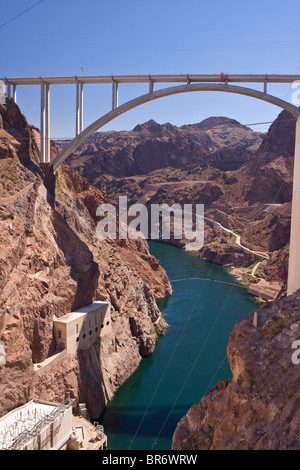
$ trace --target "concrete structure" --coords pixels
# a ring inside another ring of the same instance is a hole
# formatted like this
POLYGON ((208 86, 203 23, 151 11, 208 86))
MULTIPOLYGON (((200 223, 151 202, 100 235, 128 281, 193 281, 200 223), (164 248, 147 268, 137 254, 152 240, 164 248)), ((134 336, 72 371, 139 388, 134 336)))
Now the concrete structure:
POLYGON ((28 403, 10 412, 0 419, 0 450, 56 450, 64 448, 72 432, 72 405, 59 405, 33 400, 28 403))
POLYGON ((55 364, 59 365, 62 360, 66 357, 67 357, 67 351, 65 348, 64 350, 60 350, 54 354, 50 356, 47 357, 43 362, 39 363, 35 363, 33 364, 35 372, 39 375, 41 376, 47 373, 53 366, 55 364))
POLYGON ((280 284, 276 285, 271 284, 263 280, 261 280, 256 284, 252 284, 254 285, 249 286, 247 292, 254 296, 259 297, 265 300, 276 300, 281 290, 281 286, 280 284))
POLYGON ((110 328, 111 317, 110 314, 110 303, 97 301, 87 306, 63 316, 54 320, 54 335, 57 348, 66 349, 68 353, 75 354, 78 349, 84 350, 89 348, 94 342, 110 328))
MULTIPOLYGON (((41 89, 41 162, 50 164, 50 85, 55 84, 65 85, 76 84, 76 122, 75 137, 51 162, 54 172, 73 151, 96 131, 120 115, 138 106, 156 99, 180 93, 200 91, 219 91, 239 94, 265 101, 288 111, 298 119, 300 115, 300 109, 284 100, 278 98, 267 93, 267 83, 287 83, 300 82, 300 75, 257 74, 235 75, 221 73, 208 75, 148 75, 126 76, 36 77, 20 78, 0 78, 7 88, 7 97, 16 100, 17 86, 24 85, 39 85, 41 89), (101 117, 89 126, 83 130, 83 84, 103 84, 112 83, 112 110, 101 117), (149 85, 148 93, 118 106, 118 87, 119 83, 145 83, 149 85), (229 85, 229 83, 263 83, 263 92, 251 88, 229 85), (185 85, 171 87, 154 91, 154 83, 185 83, 185 85)), ((298 120, 296 131, 296 144, 294 178, 293 203, 292 213, 288 284, 288 295, 300 289, 300 273, 298 269, 300 258, 300 241, 299 237, 300 231, 300 157, 299 152, 300 128, 298 120)))
POLYGON ((104 428, 96 422, 93 424, 81 416, 73 416, 73 433, 70 437, 70 439, 68 442, 68 450, 104 450, 107 446, 107 437, 104 432, 104 428))
POLYGON ((11 411, 0 419, 0 450, 103 450, 107 445, 107 437, 104 433, 104 427, 96 423, 93 424, 81 416, 74 416, 72 410, 72 403, 65 405, 39 401, 40 400, 32 400, 26 404, 11 411))
MULTIPOLYGON (((7 77, 0 79, 6 86, 8 98, 12 98, 16 103, 17 86, 32 85, 39 85, 41 89, 41 162, 50 164, 50 85, 76 85, 76 103, 75 134, 77 138, 83 131, 83 99, 84 85, 112 83, 112 111, 117 110, 121 111, 118 105, 118 90, 119 84, 138 83, 147 83, 149 94, 142 96, 143 100, 132 107, 157 98, 171 94, 187 91, 199 91, 204 90, 225 91, 243 94, 267 101, 292 112, 298 112, 296 107, 267 93, 267 83, 292 83, 300 80, 300 75, 253 74, 237 75, 239 74, 219 74, 200 75, 192 74, 170 75, 152 75, 98 76, 50 77, 7 77), (263 92, 258 92, 249 88, 228 86, 231 83, 263 83, 263 92), (185 87, 180 86, 154 91, 154 85, 158 83, 186 83, 185 87), (161 91, 165 92, 169 91, 165 94, 160 95, 161 91), (199 89, 198 84, 204 85, 199 89)), ((118 115, 128 109, 117 114, 118 115)))
POLYGON ((293 188, 292 211, 291 225, 290 248, 289 262, 288 281, 288 287, 287 294, 290 295, 300 288, 300 118, 298 118, 296 125, 296 136, 294 160, 294 177, 293 188))

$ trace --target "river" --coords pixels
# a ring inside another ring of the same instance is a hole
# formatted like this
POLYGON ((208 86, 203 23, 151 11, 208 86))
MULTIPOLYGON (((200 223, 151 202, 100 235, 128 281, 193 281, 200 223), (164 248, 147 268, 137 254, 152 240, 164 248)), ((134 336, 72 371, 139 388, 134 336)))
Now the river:
POLYGON ((157 257, 166 270, 172 285, 174 292, 170 297, 157 302, 169 326, 164 336, 160 337, 153 355, 142 360, 137 370, 119 389, 100 419, 108 438, 108 450, 171 450, 172 436, 177 424, 193 404, 200 401, 203 395, 222 378, 228 379, 232 376, 226 355, 227 342, 235 323, 241 318, 250 314, 257 305, 255 299, 228 273, 228 269, 209 263, 173 246, 149 241, 150 252, 157 257))

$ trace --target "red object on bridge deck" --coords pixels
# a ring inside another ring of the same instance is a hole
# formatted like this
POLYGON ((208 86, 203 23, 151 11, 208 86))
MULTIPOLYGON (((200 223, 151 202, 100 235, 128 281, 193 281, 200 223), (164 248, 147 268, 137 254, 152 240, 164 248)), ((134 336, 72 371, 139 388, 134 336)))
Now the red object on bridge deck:
POLYGON ((221 77, 221 81, 224 82, 225 82, 225 74, 222 72, 220 76, 221 77))

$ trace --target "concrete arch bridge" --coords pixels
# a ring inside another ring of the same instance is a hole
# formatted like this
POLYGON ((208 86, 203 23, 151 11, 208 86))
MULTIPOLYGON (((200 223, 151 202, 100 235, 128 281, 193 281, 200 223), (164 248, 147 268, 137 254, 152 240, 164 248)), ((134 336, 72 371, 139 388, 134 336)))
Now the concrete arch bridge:
POLYGON ((300 108, 286 101, 267 93, 268 83, 300 83, 300 75, 231 75, 223 74, 217 75, 153 75, 119 76, 44 77, 28 78, 2 78, 0 83, 6 86, 8 98, 17 99, 17 86, 28 85, 38 85, 41 89, 41 162, 52 165, 54 172, 72 152, 95 132, 114 119, 130 110, 148 102, 164 97, 187 92, 209 91, 233 93, 247 96, 267 102, 289 112, 297 119, 296 132, 293 193, 288 283, 288 296, 300 288, 300 108), (76 85, 75 138, 69 142, 57 156, 50 162, 50 85, 76 85), (102 116, 83 130, 83 92, 85 84, 103 84, 112 83, 112 110, 102 116), (149 92, 119 106, 118 102, 118 92, 120 83, 145 83, 149 85, 149 92), (237 85, 233 85, 230 83, 263 83, 263 90, 261 91, 237 85), (176 86, 164 88, 155 91, 154 86, 158 83, 176 83, 176 86))

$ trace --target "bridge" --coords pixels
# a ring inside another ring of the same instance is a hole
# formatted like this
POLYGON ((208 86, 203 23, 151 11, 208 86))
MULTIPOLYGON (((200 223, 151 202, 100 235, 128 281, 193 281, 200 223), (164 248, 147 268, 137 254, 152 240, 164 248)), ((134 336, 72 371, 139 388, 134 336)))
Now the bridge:
POLYGON ((54 172, 72 152, 95 132, 120 115, 145 103, 164 97, 187 92, 210 91, 234 93, 265 101, 289 112, 297 119, 296 128, 292 209, 289 266, 287 294, 292 294, 300 288, 300 150, 300 109, 296 106, 275 96, 268 94, 267 89, 269 83, 289 83, 300 82, 300 75, 255 74, 231 75, 222 73, 209 75, 125 75, 57 77, 26 77, 4 78, 0 79, 6 86, 8 98, 17 101, 17 86, 36 85, 40 87, 41 93, 40 104, 41 108, 40 129, 41 133, 40 154, 40 162, 51 165, 54 172), (75 136, 51 162, 50 156, 50 85, 75 85, 75 136), (83 129, 83 108, 84 86, 90 84, 112 84, 112 109, 87 127, 83 129), (129 83, 144 83, 148 85, 148 93, 133 99, 119 106, 119 84, 127 84, 129 83), (249 84, 262 84, 262 91, 238 85, 232 85, 232 83, 249 84), (177 85, 155 90, 155 85, 164 83, 177 85))

